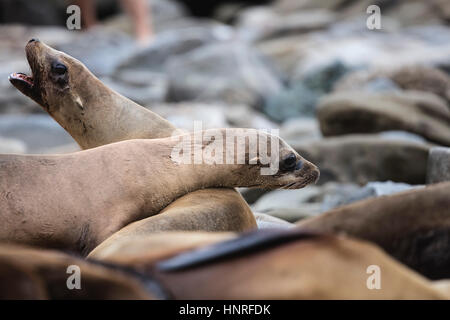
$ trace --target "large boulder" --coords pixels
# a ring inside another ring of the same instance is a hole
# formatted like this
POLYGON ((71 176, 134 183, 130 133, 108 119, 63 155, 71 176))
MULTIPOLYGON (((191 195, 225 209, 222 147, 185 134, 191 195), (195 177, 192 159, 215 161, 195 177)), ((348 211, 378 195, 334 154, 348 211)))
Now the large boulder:
POLYGON ((332 12, 325 10, 308 10, 281 14, 269 6, 256 6, 241 11, 238 17, 236 25, 240 37, 248 41, 260 41, 266 39, 295 34, 299 34, 309 32, 315 30, 323 29, 329 25, 336 19, 332 12))
POLYGON ((350 182, 365 184, 371 181, 387 181, 402 182, 410 184, 424 184, 426 179, 427 161, 430 145, 419 142, 402 139, 388 139, 378 135, 347 135, 336 137, 332 137, 320 140, 302 141, 290 144, 300 154, 317 165, 321 172, 319 183, 324 183, 330 181, 336 181, 345 183, 350 182))
POLYGON ((282 88, 282 83, 275 73, 261 56, 250 47, 236 42, 225 42, 202 47, 183 55, 173 57, 168 62, 167 69, 169 76, 169 91, 168 100, 173 101, 191 100, 206 101, 222 101, 233 104, 246 104, 252 106, 260 106, 267 97, 278 93, 282 88))
POLYGON ((434 147, 430 149, 428 160, 427 183, 436 183, 446 181, 450 181, 450 148, 434 147))
POLYGON ((331 136, 354 133, 371 133, 392 130, 402 130, 418 134, 433 142, 444 145, 450 145, 450 112, 445 101, 432 93, 408 91, 402 92, 385 92, 381 93, 349 92, 334 93, 323 98, 318 107, 318 118, 320 122, 321 130, 324 136, 331 136))
POLYGON ((154 40, 149 47, 143 49, 138 51, 128 59, 124 61, 118 68, 125 69, 141 70, 143 69, 160 72, 164 72, 164 64, 168 59, 178 55, 184 54, 192 50, 211 43, 230 40, 234 35, 233 31, 230 27, 217 23, 200 23, 198 21, 195 25, 163 31, 157 34, 154 40))
POLYGON ((326 30, 292 35, 260 41, 256 46, 261 52, 272 58, 278 68, 293 78, 298 78, 314 70, 330 64, 334 61, 340 61, 348 68, 382 68, 391 69, 410 65, 421 64, 449 68, 448 53, 450 49, 450 31, 448 27, 438 25, 416 26, 399 30, 383 23, 383 32, 375 32, 366 28, 366 16, 356 20, 338 22, 326 30))
POLYGON ((450 100, 450 78, 448 74, 434 67, 422 65, 413 65, 389 70, 360 70, 349 73, 337 81, 334 87, 334 91, 354 91, 358 90, 371 91, 375 92, 380 90, 374 85, 378 84, 391 82, 389 85, 384 85, 384 90, 414 90, 430 92, 435 94, 448 101, 450 100))

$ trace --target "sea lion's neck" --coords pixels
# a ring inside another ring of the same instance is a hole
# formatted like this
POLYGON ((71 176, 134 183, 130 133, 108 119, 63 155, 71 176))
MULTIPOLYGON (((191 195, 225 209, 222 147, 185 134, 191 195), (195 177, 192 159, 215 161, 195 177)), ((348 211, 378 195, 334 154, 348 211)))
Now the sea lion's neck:
POLYGON ((147 139, 135 140, 125 146, 130 149, 122 154, 133 154, 133 165, 129 166, 129 158, 122 158, 123 164, 115 164, 121 171, 125 180, 131 180, 131 194, 138 195, 145 201, 141 212, 152 215, 157 213, 176 199, 188 193, 201 189, 215 187, 231 188, 241 186, 252 186, 261 182, 255 180, 255 175, 250 176, 252 169, 247 168, 244 170, 243 165, 229 164, 181 163, 174 161, 172 154, 173 149, 177 146, 177 142, 169 138, 152 140, 147 139))
POLYGON ((158 115, 105 86, 101 81, 91 74, 89 74, 78 85, 73 95, 72 106, 63 106, 52 114, 56 121, 62 125, 83 149, 87 149, 110 143, 131 139, 147 138, 151 139, 171 136, 176 129, 172 124, 158 115))

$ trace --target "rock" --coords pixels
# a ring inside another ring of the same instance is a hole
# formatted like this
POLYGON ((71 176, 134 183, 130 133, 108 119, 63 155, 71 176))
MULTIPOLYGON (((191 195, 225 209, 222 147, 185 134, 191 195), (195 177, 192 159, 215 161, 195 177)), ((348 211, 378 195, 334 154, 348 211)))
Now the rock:
POLYGON ((295 225, 286 221, 266 214, 260 213, 254 213, 258 228, 259 229, 266 229, 281 228, 285 229, 295 227, 295 225))
POLYGON ((169 59, 167 66, 169 77, 169 91, 168 100, 173 101, 191 100, 204 101, 221 101, 231 104, 244 104, 257 107, 262 105, 264 100, 268 97, 277 93, 282 89, 282 82, 267 65, 260 55, 248 46, 234 42, 228 42, 208 45, 169 59))
POLYGON ((321 191, 320 188, 313 186, 309 186, 300 190, 277 190, 269 192, 260 197, 251 207, 254 212, 260 212, 291 222, 320 213, 320 203, 312 202, 307 202, 311 199, 319 195, 321 191))
POLYGON ((228 105, 221 103, 203 103, 186 102, 182 103, 161 103, 153 105, 148 108, 167 119, 178 127, 188 130, 193 130, 194 121, 200 121, 204 129, 234 127, 242 128, 271 129, 277 128, 277 125, 273 123, 262 114, 245 105, 228 105))
POLYGON ((431 93, 407 91, 399 93, 338 92, 324 97, 321 101, 318 108, 318 117, 323 135, 330 136, 354 133, 370 133, 388 130, 402 130, 414 133, 422 136, 428 140, 443 145, 450 145, 450 110, 442 99, 431 93))
POLYGON ((224 107, 224 112, 229 126, 234 127, 241 128, 270 129, 277 129, 278 125, 267 118, 264 114, 259 112, 248 106, 244 105, 228 105, 224 107))
POLYGON ((277 67, 291 77, 300 77, 323 66, 328 65, 334 61, 339 61, 349 68, 372 68, 395 69, 402 66, 419 65, 437 66, 448 69, 450 65, 447 52, 450 52, 450 29, 444 26, 432 25, 411 27, 399 30, 386 30, 383 22, 383 32, 374 32, 366 28, 366 16, 360 19, 339 22, 332 25, 333 27, 323 31, 316 31, 301 35, 287 36, 258 42, 257 48, 264 54, 272 58, 277 67))
POLYGON ((392 140, 396 141, 401 140, 415 142, 421 143, 425 143, 426 141, 423 137, 409 132, 398 130, 395 130, 391 131, 384 131, 380 133, 379 134, 380 137, 386 140, 392 140))
POLYGON ((450 148, 434 147, 430 149, 428 160, 427 177, 427 183, 429 184, 441 182, 446 181, 450 181, 450 148))
POLYGON ((26 146, 26 152, 31 153, 40 153, 45 149, 68 144, 73 142, 72 137, 48 115, 2 115, 0 118, 0 136, 7 138, 21 140, 26 146))
POLYGON ((382 21, 390 19, 395 19, 400 26, 423 24, 437 24, 445 22, 449 15, 450 10, 448 4, 444 4, 446 0, 432 0, 428 1, 414 0, 397 0, 374 2, 370 0, 354 1, 349 1, 339 0, 335 1, 325 0, 305 0, 301 1, 293 0, 277 0, 274 5, 275 9, 279 12, 288 14, 294 11, 301 11, 319 8, 337 12, 340 20, 344 20, 365 14, 367 8, 371 5, 375 4, 380 7, 383 17, 382 21))
POLYGON ((323 212, 348 204, 365 199, 373 197, 377 197, 396 193, 408 190, 415 188, 422 187, 420 186, 412 186, 408 184, 402 183, 397 183, 390 181, 384 182, 369 182, 363 187, 356 190, 354 188, 340 189, 337 193, 333 194, 327 194, 324 199, 321 209, 323 212))
POLYGON ((89 70, 97 76, 109 76, 113 74, 117 67, 132 56, 136 52, 137 47, 133 38, 125 33, 109 30, 105 27, 98 26, 98 27, 82 33, 75 39, 68 43, 57 45, 56 49, 64 52, 83 62, 89 70))
POLYGON ((135 55, 124 61, 120 67, 122 69, 142 70, 143 69, 160 72, 164 72, 164 64, 168 59, 178 55, 184 54, 192 50, 211 43, 230 40, 233 36, 233 31, 230 27, 216 23, 200 24, 192 26, 188 26, 184 28, 169 30, 158 33, 152 44, 147 48, 137 51, 135 55))
POLYGON ((448 101, 450 98, 450 77, 444 72, 434 67, 419 65, 414 65, 390 70, 359 70, 346 75, 336 83, 334 91, 344 91, 363 90, 373 92, 395 90, 399 89, 424 91, 433 93, 448 101))
POLYGON ((392 73, 391 78, 397 85, 406 90, 414 90, 431 92, 449 101, 450 101, 450 76, 438 69, 424 66, 411 66, 409 67, 405 67, 392 73))
POLYGON ((297 143, 301 141, 308 140, 319 140, 322 136, 319 126, 318 121, 314 118, 291 118, 283 123, 280 129, 280 137, 284 139, 289 144, 293 143, 297 143))
POLYGON ((337 80, 345 74, 349 70, 342 63, 336 61, 315 70, 312 70, 307 74, 299 78, 293 79, 290 87, 281 91, 279 94, 269 97, 263 109, 267 115, 278 121, 283 121, 290 118, 301 116, 313 116, 315 113, 316 105, 320 97, 329 92, 337 80))
POLYGON ((164 74, 143 70, 128 70, 124 69, 114 75, 114 77, 102 77, 101 79, 104 84, 130 99, 142 105, 150 105, 157 102, 164 102, 168 89, 168 82, 167 78, 164 74))
POLYGON ((272 96, 269 96, 264 105, 263 108, 264 113, 268 115, 272 119, 276 121, 282 122, 288 119, 298 117, 311 117, 314 115, 317 102, 321 96, 318 93, 312 90, 301 83, 296 83, 272 96))
POLYGON ((190 131, 194 130, 194 122, 198 122, 201 126, 203 130, 207 129, 228 127, 227 120, 225 114, 225 106, 218 104, 194 103, 185 102, 183 103, 168 103, 152 105, 149 109, 162 116, 178 128, 184 129, 190 131))
POLYGON ((19 154, 26 153, 26 144, 21 141, 17 139, 12 139, 8 138, 0 137, 0 154, 19 154))
POLYGON ((302 33, 325 28, 335 20, 335 16, 330 11, 317 9, 318 10, 308 10, 290 13, 281 15, 268 6, 257 6, 244 10, 239 14, 236 26, 241 39, 248 41, 259 41, 270 38, 281 36, 285 36, 291 34, 302 33))
POLYGON ((321 172, 319 183, 323 184, 329 181, 335 181, 343 183, 351 182, 363 185, 371 181, 385 181, 389 180, 411 184, 425 184, 428 153, 430 145, 401 139, 396 140, 390 139, 384 139, 378 135, 346 135, 337 137, 326 138, 321 140, 305 141, 297 143, 291 143, 292 147, 301 155, 318 166, 321 172))

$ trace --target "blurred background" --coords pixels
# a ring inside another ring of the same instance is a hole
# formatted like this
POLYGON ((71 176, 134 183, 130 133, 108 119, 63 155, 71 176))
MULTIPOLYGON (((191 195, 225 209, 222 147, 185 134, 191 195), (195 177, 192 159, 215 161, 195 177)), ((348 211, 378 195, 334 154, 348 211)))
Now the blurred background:
POLYGON ((425 184, 429 149, 435 145, 450 146, 450 0, 360 0, 186 1, 164 0, 146 0, 145 15, 127 10, 126 0, 95 0, 90 12, 97 22, 88 24, 82 19, 82 30, 68 30, 66 7, 75 2, 54 0, 0 0, 0 153, 59 153, 79 150, 69 135, 37 105, 14 88, 7 79, 11 72, 30 72, 24 51, 25 42, 34 37, 79 59, 108 86, 164 117, 180 128, 192 129, 193 121, 203 121, 204 128, 230 127, 279 128, 281 136, 303 156, 317 164, 321 170, 320 183, 301 190, 266 191, 241 189, 255 212, 265 213, 292 222, 353 201, 419 187, 425 184), (366 24, 372 14, 365 12, 371 4, 381 8, 381 29, 370 30, 366 24))

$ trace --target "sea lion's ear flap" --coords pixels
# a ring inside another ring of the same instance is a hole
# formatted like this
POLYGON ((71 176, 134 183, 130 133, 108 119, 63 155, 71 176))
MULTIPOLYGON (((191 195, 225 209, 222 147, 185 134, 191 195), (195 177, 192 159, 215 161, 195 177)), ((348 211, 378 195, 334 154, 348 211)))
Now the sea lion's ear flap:
POLYGON ((84 107, 80 97, 78 95, 75 100, 75 102, 80 109, 83 110, 84 110, 84 107))

